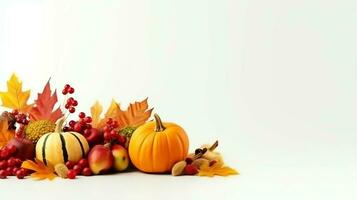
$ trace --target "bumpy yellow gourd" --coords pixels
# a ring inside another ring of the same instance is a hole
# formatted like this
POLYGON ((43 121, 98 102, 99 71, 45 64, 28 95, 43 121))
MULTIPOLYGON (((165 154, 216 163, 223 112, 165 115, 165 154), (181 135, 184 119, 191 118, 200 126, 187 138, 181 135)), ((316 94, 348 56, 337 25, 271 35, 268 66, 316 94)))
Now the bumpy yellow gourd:
POLYGON ((76 132, 62 132, 62 127, 64 122, 64 118, 60 118, 56 124, 56 128, 54 132, 43 135, 38 141, 36 145, 36 158, 40 160, 45 164, 54 166, 60 163, 65 163, 69 161, 77 162, 88 153, 89 147, 87 140, 80 134, 76 132))
POLYGON ((161 173, 170 172, 174 164, 179 161, 185 159, 188 152, 189 142, 188 138, 183 128, 173 123, 163 123, 158 115, 154 114, 155 121, 148 122, 136 129, 131 137, 129 145, 129 155, 131 160, 135 167, 144 172, 151 173, 161 173))

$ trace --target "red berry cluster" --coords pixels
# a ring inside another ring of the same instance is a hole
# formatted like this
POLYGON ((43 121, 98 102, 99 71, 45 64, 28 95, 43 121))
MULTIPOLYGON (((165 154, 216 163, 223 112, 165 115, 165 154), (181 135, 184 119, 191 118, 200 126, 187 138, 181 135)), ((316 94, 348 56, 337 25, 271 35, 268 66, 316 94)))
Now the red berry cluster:
POLYGON ((21 168, 22 162, 23 161, 19 158, 13 157, 15 154, 17 150, 15 146, 5 146, 0 149, 0 179, 4 179, 8 176, 15 176, 19 179, 22 179, 30 173, 27 169, 21 168))
POLYGON ((72 88, 69 84, 67 84, 64 86, 64 90, 63 88, 62 93, 63 95, 67 95, 69 92, 69 94, 73 94, 75 90, 74 90, 73 86, 72 88))
POLYGON ((86 116, 84 112, 80 112, 78 116, 79 116, 79 120, 77 121, 73 120, 69 121, 69 127, 65 127, 65 130, 63 131, 73 131, 84 134, 86 131, 90 131, 92 128, 91 124, 92 120, 93 119, 89 116, 86 116))
POLYGON ((103 128, 104 134, 103 134, 105 142, 117 142, 122 145, 124 145, 126 141, 126 138, 118 133, 118 131, 116 130, 119 126, 118 122, 114 120, 111 118, 109 118, 106 123, 106 124, 103 128))
POLYGON ((96 144, 102 143, 103 141, 103 136, 101 132, 97 129, 92 127, 91 122, 92 124, 92 118, 89 116, 85 116, 87 115, 83 112, 80 112, 78 116, 79 116, 79 119, 77 121, 73 120, 72 119, 69 123, 69 126, 64 127, 63 130, 64 131, 74 131, 82 134, 86 139, 91 146, 93 146, 96 144))
POLYGON ((11 114, 14 116, 15 122, 18 126, 17 125, 17 130, 15 124, 13 126, 15 127, 16 131, 16 136, 19 137, 23 137, 24 133, 25 126, 29 124, 29 116, 23 113, 21 113, 17 110, 12 110, 11 114))
MULTIPOLYGON (((65 109, 67 109, 70 113, 74 113, 76 111, 75 107, 78 106, 78 101, 76 100, 72 97, 71 97, 69 98, 68 98, 65 105, 65 109)), ((72 88, 69 84, 66 84, 64 87, 63 91, 62 89, 62 94, 65 95, 69 94, 73 94, 75 90, 74 90, 73 86, 72 88)))
POLYGON ((76 163, 71 161, 66 162, 66 165, 69 170, 67 174, 67 176, 69 179, 73 179, 78 175, 91 176, 92 174, 92 172, 89 166, 87 159, 84 159, 84 158, 80 160, 76 163))
POLYGON ((16 122, 17 123, 21 124, 26 125, 29 123, 29 120, 27 115, 23 113, 21 113, 17 110, 13 110, 12 113, 14 115, 16 122))

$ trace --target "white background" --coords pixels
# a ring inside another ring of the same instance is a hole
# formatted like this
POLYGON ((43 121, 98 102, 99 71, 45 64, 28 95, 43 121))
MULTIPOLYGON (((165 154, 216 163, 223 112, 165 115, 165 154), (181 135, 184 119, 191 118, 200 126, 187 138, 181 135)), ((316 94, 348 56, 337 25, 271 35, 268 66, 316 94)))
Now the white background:
POLYGON ((357 195, 355 191, 357 174, 356 170, 357 114, 357 4, 355 0, 191 0, 169 1, 160 0, 142 1, 116 0, 68 0, 64 1, 42 0, 5 1, 0 0, 0 89, 4 90, 12 72, 16 72, 24 82, 24 88, 32 88, 32 100, 51 76, 52 85, 61 89, 66 82, 75 86, 80 109, 87 112, 94 101, 99 100, 107 106, 112 97, 120 101, 124 107, 130 102, 149 97, 149 103, 164 120, 174 121, 182 125, 189 135, 191 151, 197 146, 218 139, 227 164, 238 169, 242 175, 225 178, 176 177, 135 173, 85 178, 74 181, 62 180, 51 182, 18 181, 14 179, 0 181, 0 198, 10 197, 17 199, 39 195, 40 198, 113 199, 133 198, 168 199, 355 199, 357 195))

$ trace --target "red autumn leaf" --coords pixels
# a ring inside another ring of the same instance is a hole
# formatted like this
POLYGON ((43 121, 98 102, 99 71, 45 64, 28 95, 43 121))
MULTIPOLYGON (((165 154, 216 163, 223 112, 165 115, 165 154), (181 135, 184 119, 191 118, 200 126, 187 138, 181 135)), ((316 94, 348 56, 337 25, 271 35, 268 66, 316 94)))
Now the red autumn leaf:
POLYGON ((57 102, 57 94, 55 90, 53 94, 52 93, 49 81, 48 81, 44 88, 42 93, 38 93, 38 97, 35 101, 35 106, 31 109, 30 114, 30 119, 33 120, 51 120, 49 121, 55 122, 60 118, 64 115, 63 114, 59 106, 55 111, 54 107, 57 102))

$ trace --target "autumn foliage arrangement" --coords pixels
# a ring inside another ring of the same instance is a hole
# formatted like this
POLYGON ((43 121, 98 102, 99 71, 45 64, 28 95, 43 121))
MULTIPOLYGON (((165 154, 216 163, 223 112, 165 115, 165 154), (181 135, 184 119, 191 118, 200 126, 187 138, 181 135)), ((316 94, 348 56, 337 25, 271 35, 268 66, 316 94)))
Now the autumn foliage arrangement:
POLYGON ((225 176, 239 174, 236 170, 226 166, 220 153, 216 151, 218 141, 211 145, 203 145, 192 153, 188 153, 189 145, 189 139, 184 129, 177 124, 162 121, 158 114, 154 114, 151 121, 153 109, 149 107, 147 99, 129 104, 127 108, 123 110, 118 102, 113 100, 105 111, 99 101, 95 102, 88 113, 80 112, 76 110, 79 103, 75 96, 75 88, 68 84, 64 86, 59 97, 56 91, 51 88, 49 79, 42 91, 38 93, 33 103, 29 103, 30 95, 30 90, 24 90, 22 83, 14 73, 7 82, 7 90, 0 92, 0 98, 4 109, 0 117, 0 178, 4 179, 10 176, 15 176, 19 179, 30 177, 37 180, 47 179, 52 180, 57 177, 73 179, 83 176, 90 176, 123 172, 137 170, 148 173, 161 174, 210 176, 225 176), (63 104, 59 105, 59 98, 63 99, 63 104))

